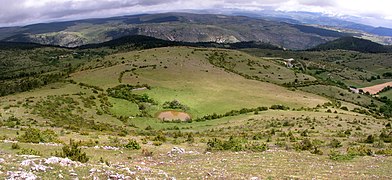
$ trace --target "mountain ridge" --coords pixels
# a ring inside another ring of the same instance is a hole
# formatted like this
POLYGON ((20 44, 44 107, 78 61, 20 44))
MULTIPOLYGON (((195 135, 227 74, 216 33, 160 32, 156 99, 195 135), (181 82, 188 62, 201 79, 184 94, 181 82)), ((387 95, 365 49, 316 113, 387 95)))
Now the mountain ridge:
POLYGON ((4 28, 0 29, 3 39, 0 40, 18 42, 32 42, 42 44, 58 45, 68 47, 74 47, 82 45, 104 42, 124 36, 131 35, 144 35, 172 41, 195 42, 206 42, 229 43, 248 41, 258 41, 289 49, 307 49, 348 34, 318 28, 314 28, 310 31, 303 32, 303 29, 310 29, 301 25, 296 25, 242 16, 234 16, 210 14, 170 13, 163 13, 161 14, 149 14, 125 16, 97 19, 92 19, 73 21, 54 23, 44 23, 19 27, 14 27, 14 31, 9 33, 10 29, 4 28), (334 33, 321 34, 315 31, 326 31, 334 33))

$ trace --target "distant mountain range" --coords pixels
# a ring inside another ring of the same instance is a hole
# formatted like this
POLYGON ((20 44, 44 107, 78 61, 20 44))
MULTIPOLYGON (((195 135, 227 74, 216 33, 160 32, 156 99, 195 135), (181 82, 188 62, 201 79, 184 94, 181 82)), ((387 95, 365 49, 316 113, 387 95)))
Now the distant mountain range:
POLYGON ((355 22, 356 21, 355 17, 337 18, 339 17, 328 16, 321 13, 309 12, 300 12, 302 11, 295 12, 277 11, 267 10, 262 11, 250 13, 246 13, 237 12, 232 14, 237 15, 245 15, 251 17, 260 17, 281 22, 285 22, 293 24, 305 24, 309 25, 309 24, 326 26, 346 28, 349 29, 358 30, 376 35, 385 36, 392 36, 392 29, 384 27, 375 27, 355 22))
POLYGON ((378 43, 388 44, 392 44, 392 29, 384 27, 375 27, 368 25, 357 23, 358 19, 355 17, 345 17, 341 18, 327 15, 321 13, 309 12, 304 12, 300 11, 296 12, 276 11, 270 10, 262 10, 264 11, 250 12, 233 12, 232 15, 243 15, 251 17, 267 19, 273 21, 284 22, 292 24, 309 25, 318 25, 319 27, 323 27, 334 28, 340 31, 349 31, 359 37, 368 38, 374 41, 377 40, 378 43), (372 35, 377 36, 385 36, 383 37, 367 37, 370 35, 364 35, 363 33, 372 35))
POLYGON ((229 43, 252 41, 267 43, 283 48, 292 49, 307 49, 351 34, 326 29, 298 24, 292 24, 243 16, 214 15, 210 14, 170 13, 162 14, 147 14, 97 19, 91 19, 74 21, 50 23, 37 24, 20 27, 0 28, 0 40, 12 42, 30 42, 42 44, 57 45, 68 47, 74 47, 84 45, 104 42, 125 36, 134 35, 143 35, 171 41, 194 42, 206 42, 229 43))
POLYGON ((145 14, 106 18, 35 24, 22 27, 12 27, 0 28, 0 41, 13 42, 22 42, 35 43, 47 45, 55 45, 67 47, 75 47, 90 44, 97 44, 120 38, 125 36, 140 35, 148 36, 170 41, 189 42, 195 43, 200 42, 230 43, 243 42, 259 42, 263 44, 267 43, 277 47, 296 50, 300 50, 316 48, 320 48, 318 45, 327 43, 343 37, 352 36, 371 40, 378 43, 385 44, 392 44, 392 29, 381 27, 374 27, 323 15, 319 13, 301 12, 262 11, 260 12, 232 12, 232 15, 205 14, 179 13, 145 14))

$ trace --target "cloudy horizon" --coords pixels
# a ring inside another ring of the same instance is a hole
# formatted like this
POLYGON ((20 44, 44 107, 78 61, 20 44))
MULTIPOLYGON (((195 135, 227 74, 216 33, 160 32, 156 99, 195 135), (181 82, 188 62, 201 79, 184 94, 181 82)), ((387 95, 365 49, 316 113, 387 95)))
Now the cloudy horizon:
POLYGON ((353 17, 360 23, 376 26, 392 27, 392 12, 388 9, 392 6, 392 2, 387 0, 376 0, 372 1, 364 0, 343 0, 345 1, 333 0, 328 1, 322 0, 264 0, 260 1, 230 0, 211 0, 201 3, 195 0, 123 0, 42 0, 38 1, 34 0, 2 0, 2 5, 0 8, 0 27, 13 26, 19 26, 38 23, 73 20, 92 18, 99 18, 146 13, 177 12, 192 12, 196 11, 217 12, 227 12, 231 10, 235 11, 256 12, 263 10, 294 11, 317 12, 336 17, 353 17))

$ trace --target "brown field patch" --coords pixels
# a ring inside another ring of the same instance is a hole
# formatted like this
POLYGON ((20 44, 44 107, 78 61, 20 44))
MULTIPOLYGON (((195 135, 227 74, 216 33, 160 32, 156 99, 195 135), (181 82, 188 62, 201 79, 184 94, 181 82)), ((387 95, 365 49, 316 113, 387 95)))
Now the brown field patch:
POLYGON ((386 83, 380 84, 368 87, 362 88, 361 89, 365 92, 369 92, 371 94, 376 94, 386 87, 389 86, 391 86, 392 88, 392 82, 388 82, 386 83))

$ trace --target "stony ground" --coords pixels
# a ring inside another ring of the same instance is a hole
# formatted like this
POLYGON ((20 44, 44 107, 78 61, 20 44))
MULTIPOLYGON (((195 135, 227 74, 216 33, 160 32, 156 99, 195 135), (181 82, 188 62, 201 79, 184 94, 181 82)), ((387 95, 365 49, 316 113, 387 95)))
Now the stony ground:
MULTIPOLYGON (((165 153, 161 151, 151 157, 147 157, 135 155, 129 157, 127 153, 121 149, 117 149, 105 148, 106 152, 116 151, 119 161, 110 161, 101 162, 91 161, 87 163, 82 163, 73 161, 67 158, 61 158, 52 156, 44 157, 29 155, 16 155, 2 152, 0 156, 0 178, 9 179, 27 179, 31 180, 36 179, 250 179, 254 180, 259 179, 391 179, 392 177, 388 172, 392 169, 392 158, 383 156, 358 157, 348 162, 333 161, 323 156, 314 155, 307 152, 301 152, 272 149, 260 153, 248 152, 212 152, 200 151, 200 147, 194 146, 187 149, 174 146, 165 153)), ((164 147, 161 149, 168 149, 168 147, 164 147)), ((141 153, 140 150, 134 153, 141 153)))

